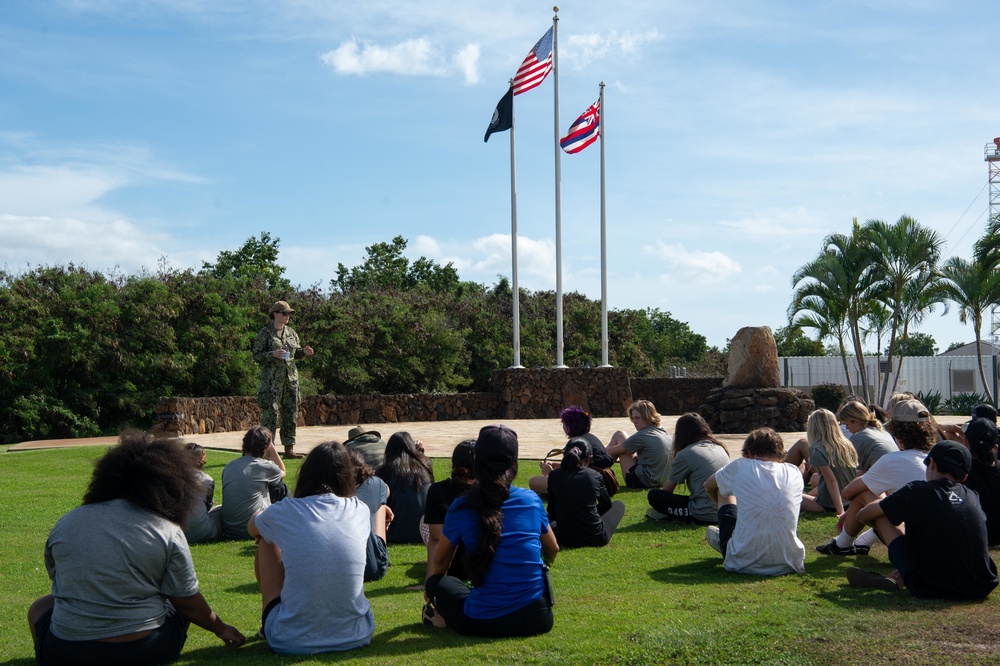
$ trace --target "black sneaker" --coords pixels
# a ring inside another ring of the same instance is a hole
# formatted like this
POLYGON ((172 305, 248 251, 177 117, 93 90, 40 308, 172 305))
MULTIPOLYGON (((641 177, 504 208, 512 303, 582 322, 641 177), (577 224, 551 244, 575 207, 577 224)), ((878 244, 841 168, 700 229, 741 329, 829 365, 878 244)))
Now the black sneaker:
POLYGON ((846 571, 846 576, 850 586, 862 588, 877 589, 889 592, 896 592, 901 589, 894 578, 854 567, 849 567, 846 571))
POLYGON ((820 553, 825 555, 848 556, 868 553, 868 547, 861 546, 865 551, 861 554, 858 546, 853 545, 846 548, 841 547, 836 543, 836 538, 833 538, 827 543, 816 547, 815 550, 820 553))

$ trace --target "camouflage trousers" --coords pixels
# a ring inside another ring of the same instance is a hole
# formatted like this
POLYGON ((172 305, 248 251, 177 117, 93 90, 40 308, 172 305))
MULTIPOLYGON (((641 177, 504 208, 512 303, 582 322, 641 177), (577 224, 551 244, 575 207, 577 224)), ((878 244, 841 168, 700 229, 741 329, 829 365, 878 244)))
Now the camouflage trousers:
POLYGON ((259 388, 257 400, 262 411, 261 424, 272 432, 276 444, 278 440, 278 426, 280 414, 280 435, 281 443, 286 451, 290 451, 295 445, 297 420, 300 399, 297 382, 293 382, 286 380, 280 380, 272 383, 262 384, 259 388))

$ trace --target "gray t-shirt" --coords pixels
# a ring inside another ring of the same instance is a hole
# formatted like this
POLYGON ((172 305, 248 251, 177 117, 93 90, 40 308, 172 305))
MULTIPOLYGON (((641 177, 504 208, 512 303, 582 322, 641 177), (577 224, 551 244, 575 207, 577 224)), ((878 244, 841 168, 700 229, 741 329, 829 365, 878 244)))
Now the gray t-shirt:
MULTIPOLYGON (((809 465, 814 468, 825 466, 830 467, 839 486, 838 493, 842 493, 844 488, 856 477, 856 467, 841 467, 832 465, 828 457, 825 449, 819 441, 809 444, 809 465)), ((830 490, 822 473, 817 470, 819 474, 818 491, 815 500, 823 507, 831 510, 835 508, 830 490)), ((844 502, 845 507, 850 503, 844 502)))
POLYGON ((884 455, 899 449, 891 435, 884 431, 871 427, 866 427, 849 437, 857 452, 859 461, 859 469, 863 472, 867 472, 876 461, 884 455))
POLYGON ((200 543, 217 540, 222 537, 222 531, 220 507, 216 507, 216 511, 211 511, 213 507, 215 483, 213 478, 203 471, 198 471, 201 479, 203 491, 192 503, 192 507, 187 517, 187 526, 184 531, 189 543, 200 543))
POLYGON ((635 468, 635 475, 647 488, 660 487, 666 479, 669 471, 672 454, 672 439, 665 430, 657 426, 650 426, 633 434, 621 444, 629 452, 637 455, 637 463, 635 468))
POLYGON ((61 639, 72 641, 97 640, 157 628, 164 623, 167 613, 165 597, 187 597, 198 593, 198 583, 187 541, 180 526, 153 512, 121 499, 79 506, 62 517, 53 528, 46 542, 44 556, 55 599, 51 625, 52 632, 61 639))
POLYGON ((370 605, 363 592, 363 577, 366 559, 366 546, 370 530, 369 508, 358 497, 342 498, 331 493, 300 498, 288 497, 266 509, 256 517, 255 523, 263 538, 281 549, 285 575, 280 595, 281 601, 268 616, 265 629, 268 644, 277 652, 287 654, 310 654, 351 649, 369 644, 376 628, 370 605))
POLYGON ((704 487, 704 483, 710 476, 730 462, 730 458, 724 448, 710 441, 702 441, 690 445, 677 452, 670 467, 669 480, 677 484, 686 484, 690 494, 688 510, 693 517, 701 521, 714 523, 717 519, 718 507, 709 497, 704 487))
POLYGON ((251 516, 270 505, 269 488, 280 486, 283 478, 281 470, 273 461, 249 455, 245 455, 231 461, 224 467, 222 475, 223 490, 222 521, 224 536, 231 539, 250 539, 246 526, 251 516))

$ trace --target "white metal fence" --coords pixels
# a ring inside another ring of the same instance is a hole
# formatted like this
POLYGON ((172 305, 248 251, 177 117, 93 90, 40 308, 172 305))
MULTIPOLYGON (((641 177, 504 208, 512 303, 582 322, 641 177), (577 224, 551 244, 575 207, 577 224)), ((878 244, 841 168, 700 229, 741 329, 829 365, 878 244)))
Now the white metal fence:
MULTIPOLYGON (((897 375, 896 391, 925 392, 938 391, 945 400, 959 393, 985 393, 976 356, 936 356, 893 358, 889 384, 890 390, 897 375)), ((783 386, 809 391, 813 386, 828 383, 847 385, 843 359, 838 356, 826 357, 779 357, 779 364, 783 386)), ((882 378, 888 369, 886 357, 863 357, 869 385, 875 386, 880 366, 882 378)), ((990 392, 995 396, 998 383, 998 356, 984 356, 983 363, 990 392)), ((857 388, 860 384, 860 376, 855 357, 848 357, 848 368, 851 374, 851 382, 857 388)))

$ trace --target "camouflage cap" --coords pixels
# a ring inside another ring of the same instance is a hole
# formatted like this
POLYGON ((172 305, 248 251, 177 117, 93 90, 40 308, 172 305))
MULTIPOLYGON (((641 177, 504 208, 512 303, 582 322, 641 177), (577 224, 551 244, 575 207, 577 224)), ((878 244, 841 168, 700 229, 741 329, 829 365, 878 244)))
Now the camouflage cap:
POLYGON ((272 315, 276 313, 291 314, 295 312, 289 305, 286 301, 277 301, 270 307, 269 311, 269 315, 272 315))

